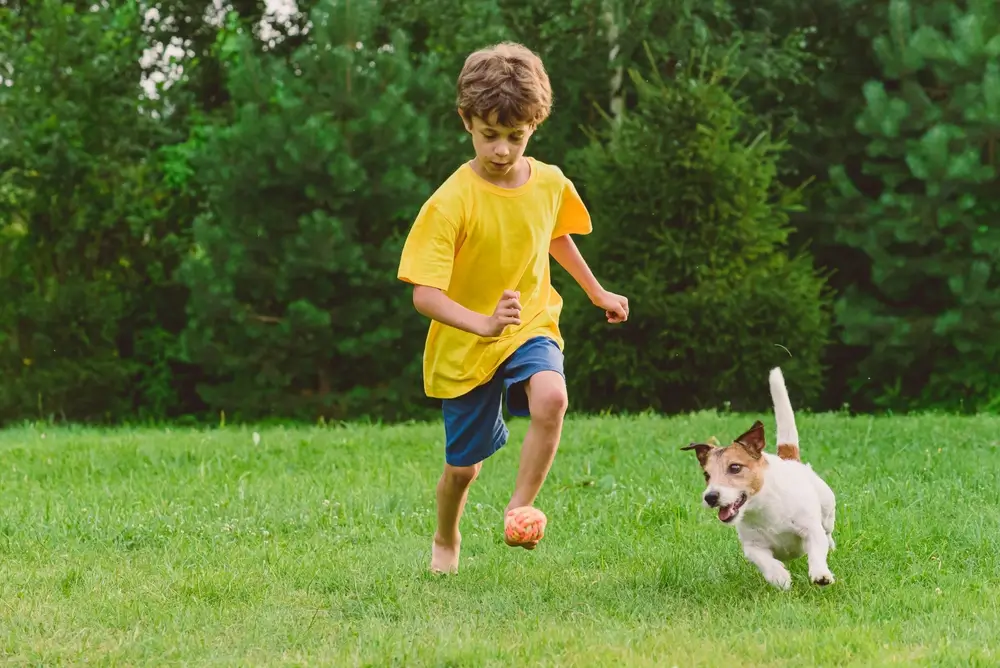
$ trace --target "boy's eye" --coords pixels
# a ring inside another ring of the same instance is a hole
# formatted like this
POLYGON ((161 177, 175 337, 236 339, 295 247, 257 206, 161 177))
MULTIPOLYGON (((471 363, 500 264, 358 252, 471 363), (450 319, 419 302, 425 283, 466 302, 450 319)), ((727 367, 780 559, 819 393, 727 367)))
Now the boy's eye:
MULTIPOLYGON (((500 137, 496 134, 485 133, 481 134, 486 141, 494 141, 500 137)), ((511 135, 509 139, 512 142, 517 143, 523 140, 523 135, 518 134, 516 135, 511 135)))

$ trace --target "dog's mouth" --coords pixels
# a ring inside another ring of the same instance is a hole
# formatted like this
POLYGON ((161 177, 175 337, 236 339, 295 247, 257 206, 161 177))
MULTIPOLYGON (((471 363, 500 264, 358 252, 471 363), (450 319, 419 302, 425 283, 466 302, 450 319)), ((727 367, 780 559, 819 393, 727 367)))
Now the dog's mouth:
POLYGON ((733 503, 726 506, 720 507, 718 515, 720 520, 724 523, 729 523, 736 517, 741 507, 744 505, 748 498, 746 493, 741 493, 739 499, 733 503))

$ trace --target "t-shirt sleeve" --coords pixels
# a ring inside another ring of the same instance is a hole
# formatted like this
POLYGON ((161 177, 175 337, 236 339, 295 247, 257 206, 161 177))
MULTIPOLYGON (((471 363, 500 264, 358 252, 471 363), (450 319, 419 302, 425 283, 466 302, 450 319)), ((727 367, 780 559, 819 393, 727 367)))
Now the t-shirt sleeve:
POLYGON ((553 239, 569 234, 582 235, 589 234, 592 230, 592 222, 589 212, 572 181, 566 177, 562 176, 563 185, 559 209, 557 215, 557 220, 552 235, 553 239))
POLYGON ((421 208, 404 243, 397 274, 399 280, 416 285, 428 286, 444 290, 449 289, 459 234, 459 226, 442 212, 433 201, 429 201, 421 208))

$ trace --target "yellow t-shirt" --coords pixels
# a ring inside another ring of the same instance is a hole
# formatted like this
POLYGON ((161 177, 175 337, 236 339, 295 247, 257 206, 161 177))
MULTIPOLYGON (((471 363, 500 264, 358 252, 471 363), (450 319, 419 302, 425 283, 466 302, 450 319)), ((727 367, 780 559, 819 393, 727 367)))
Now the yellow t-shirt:
POLYGON ((589 213, 571 181, 558 168, 528 157, 531 170, 527 183, 514 189, 493 185, 475 173, 468 162, 452 173, 422 207, 405 241, 397 276, 404 282, 441 289, 454 301, 475 312, 491 316, 505 289, 520 291, 521 325, 507 327, 499 337, 483 338, 432 320, 430 324, 423 357, 424 390, 428 396, 441 399, 459 397, 490 379, 503 361, 528 339, 538 336, 550 336, 561 348, 564 344, 557 324, 564 301, 550 283, 549 241, 565 234, 588 234, 592 228, 589 213))

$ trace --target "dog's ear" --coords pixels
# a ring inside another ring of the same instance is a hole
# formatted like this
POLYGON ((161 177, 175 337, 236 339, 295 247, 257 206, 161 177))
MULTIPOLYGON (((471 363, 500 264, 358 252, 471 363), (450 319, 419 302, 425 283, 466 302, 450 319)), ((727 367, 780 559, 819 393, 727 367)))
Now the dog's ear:
POLYGON ((759 459, 765 447, 765 435, 763 423, 760 420, 756 420, 750 429, 736 439, 735 442, 743 446, 746 451, 755 459, 759 459))
POLYGON ((687 446, 681 448, 682 451, 686 451, 695 450, 697 458, 702 467, 705 466, 709 455, 715 447, 706 443, 692 443, 687 446))

